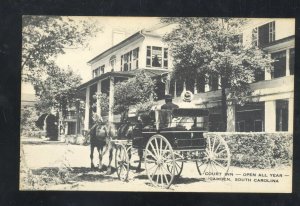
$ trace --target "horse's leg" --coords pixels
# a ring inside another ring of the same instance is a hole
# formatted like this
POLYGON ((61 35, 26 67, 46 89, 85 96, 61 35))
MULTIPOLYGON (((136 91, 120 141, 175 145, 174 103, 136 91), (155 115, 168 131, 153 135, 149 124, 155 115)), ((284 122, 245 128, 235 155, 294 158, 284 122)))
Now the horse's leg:
POLYGON ((109 150, 109 162, 107 172, 107 174, 111 174, 111 164, 113 157, 113 147, 114 149, 113 145, 110 145, 109 150))
POLYGON ((98 146, 97 148, 99 155, 99 164, 98 169, 101 170, 103 165, 102 164, 103 152, 102 154, 103 148, 104 147, 98 146))
POLYGON ((93 159, 94 147, 95 149, 94 145, 92 146, 91 144, 91 146, 90 149, 91 147, 90 152, 90 156, 91 164, 91 168, 94 169, 95 167, 93 163, 93 159))
POLYGON ((136 167, 136 172, 140 172, 141 170, 141 163, 143 155, 143 150, 142 149, 138 149, 139 162, 137 168, 136 167))

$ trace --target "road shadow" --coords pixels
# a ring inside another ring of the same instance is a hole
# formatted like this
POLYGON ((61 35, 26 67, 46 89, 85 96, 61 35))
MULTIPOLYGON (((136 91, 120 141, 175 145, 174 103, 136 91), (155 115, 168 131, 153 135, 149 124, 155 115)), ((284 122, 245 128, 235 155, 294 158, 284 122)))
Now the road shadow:
POLYGON ((52 167, 45 167, 37 169, 32 169, 31 171, 33 175, 40 176, 45 176, 55 178, 60 178, 64 181, 61 182, 79 182, 83 181, 88 182, 101 182, 114 181, 118 179, 116 172, 116 170, 113 166, 111 169, 111 173, 107 174, 107 169, 108 169, 106 165, 103 165, 102 169, 100 170, 97 168, 93 168, 93 169, 85 167, 70 167, 66 168, 52 167))
POLYGON ((67 143, 59 141, 55 141, 41 140, 21 140, 21 144, 28 145, 66 145, 67 143))
MULTIPOLYGON (((196 178, 180 177, 174 177, 173 183, 171 184, 188 184, 198 182, 203 182, 206 181, 202 178, 196 178)), ((140 174, 142 175, 138 175, 133 178, 135 179, 144 180, 148 180, 148 176, 145 174, 140 174)))

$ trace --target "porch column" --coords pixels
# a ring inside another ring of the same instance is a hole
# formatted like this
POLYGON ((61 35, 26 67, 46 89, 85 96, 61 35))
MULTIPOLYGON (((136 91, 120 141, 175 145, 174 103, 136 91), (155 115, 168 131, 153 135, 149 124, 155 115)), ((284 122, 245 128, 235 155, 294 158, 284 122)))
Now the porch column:
POLYGON ((274 100, 270 100, 272 101, 265 101, 265 132, 275 132, 276 130, 276 101, 274 100))
POLYGON ((88 130, 89 128, 89 124, 90 108, 90 88, 91 87, 87 86, 86 90, 86 94, 85 109, 84 125, 84 130, 88 130))
POLYGON ((209 92, 210 91, 210 87, 208 83, 205 83, 205 89, 204 87, 205 91, 205 92, 209 92))
POLYGON ((170 78, 169 74, 168 74, 165 81, 165 94, 169 94, 170 86, 170 78))
POLYGON ((288 48, 286 51, 286 76, 290 76, 290 69, 289 66, 290 68, 289 62, 290 64, 290 53, 288 48))
POLYGON ((293 132, 294 116, 294 98, 292 97, 293 98, 289 98, 288 109, 288 132, 293 132))
POLYGON ((265 70, 265 80, 271 80, 271 71, 268 71, 266 68, 265 70))
MULTIPOLYGON (((101 105, 101 100, 99 99, 97 99, 97 103, 96 112, 100 117, 101 115, 101 108, 100 103, 101 105)), ((99 80, 97 83, 97 93, 100 94, 101 92, 101 82, 103 82, 99 80)))
POLYGON ((175 98, 177 95, 177 90, 176 79, 174 82, 174 93, 173 97, 175 98))
POLYGON ((195 78, 194 87, 194 94, 197 94, 198 93, 197 88, 197 78, 195 78))
POLYGON ((114 77, 110 77, 109 95, 109 115, 108 120, 109 122, 113 122, 113 113, 114 97, 114 77))
POLYGON ((80 102, 78 101, 76 101, 76 115, 75 113, 76 117, 76 135, 81 134, 81 125, 79 113, 80 113, 80 102))
POLYGON ((228 105, 227 108, 227 132, 235 132, 236 116, 236 105, 228 105))

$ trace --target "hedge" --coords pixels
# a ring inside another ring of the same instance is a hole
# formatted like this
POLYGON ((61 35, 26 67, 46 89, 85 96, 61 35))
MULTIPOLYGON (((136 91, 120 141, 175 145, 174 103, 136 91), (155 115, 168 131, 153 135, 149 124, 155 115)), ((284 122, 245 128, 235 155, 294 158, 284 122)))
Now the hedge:
POLYGON ((230 149, 231 155, 231 165, 236 166, 248 168, 272 168, 284 165, 292 165, 293 147, 293 134, 285 132, 271 133, 260 132, 252 133, 230 133, 226 132, 222 133, 214 132, 216 133, 210 132, 203 135, 209 137, 219 136, 223 137, 226 141, 230 149))

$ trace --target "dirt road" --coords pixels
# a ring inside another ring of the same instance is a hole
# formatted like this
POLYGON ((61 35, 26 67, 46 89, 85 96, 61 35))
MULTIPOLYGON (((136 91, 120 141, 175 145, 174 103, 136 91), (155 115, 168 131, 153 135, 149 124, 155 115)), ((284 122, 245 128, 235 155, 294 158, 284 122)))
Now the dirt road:
MULTIPOLYGON (((180 179, 175 179, 173 183, 169 189, 163 189, 152 187, 144 170, 138 173, 130 169, 128 182, 123 182, 118 179, 116 173, 113 168, 111 175, 106 174, 106 166, 101 170, 90 170, 89 146, 74 145, 58 142, 54 142, 30 141, 26 140, 21 143, 24 164, 32 171, 32 175, 50 174, 58 174, 65 169, 68 170, 69 181, 62 183, 48 184, 42 188, 46 190, 71 190, 94 191, 153 191, 171 192, 175 191, 186 192, 287 192, 291 190, 291 167, 287 167, 272 169, 251 169, 234 167, 230 167, 226 181, 214 180, 205 180, 198 174, 196 166, 194 162, 185 163, 180 179)), ((32 189, 25 184, 21 184, 21 189, 24 190, 32 189)), ((108 154, 106 154, 103 161, 104 165, 108 165, 108 154)), ((95 153, 94 164, 98 164, 97 154, 95 153)), ((21 182, 23 177, 21 174, 21 182)))

